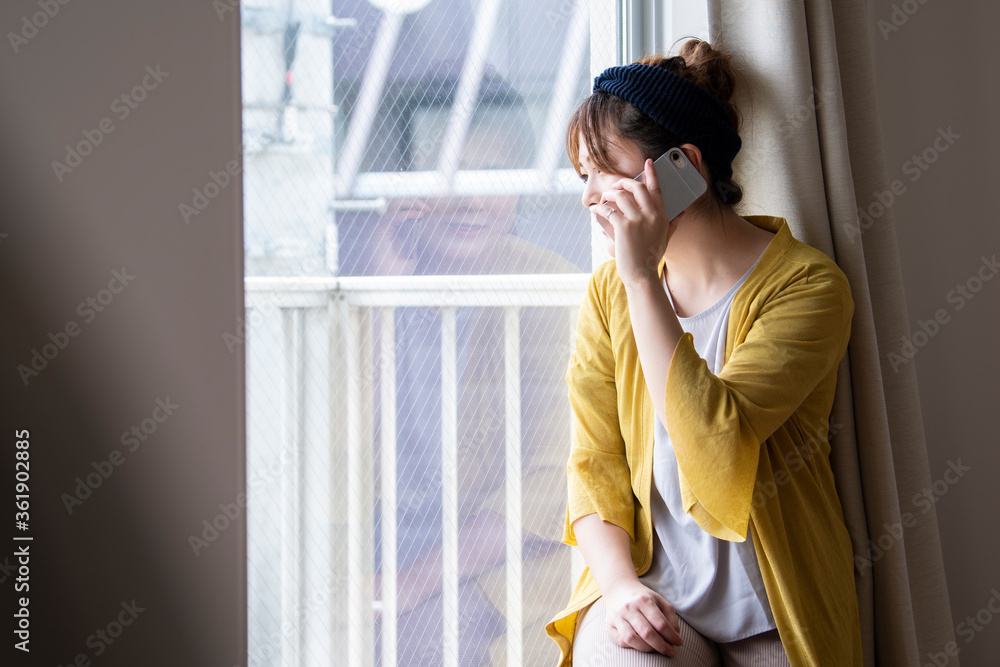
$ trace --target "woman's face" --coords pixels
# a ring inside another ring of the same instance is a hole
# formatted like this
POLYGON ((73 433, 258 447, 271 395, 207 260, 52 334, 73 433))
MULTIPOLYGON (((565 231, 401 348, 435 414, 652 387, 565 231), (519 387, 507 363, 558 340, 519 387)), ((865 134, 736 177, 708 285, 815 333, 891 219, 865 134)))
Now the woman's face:
MULTIPOLYGON (((624 178, 633 178, 643 171, 645 161, 637 146, 631 142, 620 141, 608 146, 608 154, 614 167, 614 172, 607 173, 597 168, 591 161, 584 137, 581 135, 579 141, 579 154, 578 159, 585 185, 581 198, 582 205, 587 208, 602 201, 602 193, 612 188, 616 182, 624 178)), ((604 216, 594 213, 598 223, 601 227, 608 253, 614 257, 614 230, 612 225, 604 216)))
POLYGON ((470 197, 429 198, 425 201, 424 216, 417 230, 420 250, 429 255, 424 258, 433 271, 469 273, 477 272, 510 232, 516 218, 517 196, 482 195, 470 197))
MULTIPOLYGON (((407 202, 414 225, 409 242, 417 243, 415 249, 425 273, 478 273, 499 249, 504 238, 509 235, 516 220, 518 197, 514 195, 483 194, 469 197, 431 197, 407 202)), ((511 168, 516 157, 510 155, 508 129, 479 123, 471 128, 458 166, 460 170, 483 170, 511 168)))

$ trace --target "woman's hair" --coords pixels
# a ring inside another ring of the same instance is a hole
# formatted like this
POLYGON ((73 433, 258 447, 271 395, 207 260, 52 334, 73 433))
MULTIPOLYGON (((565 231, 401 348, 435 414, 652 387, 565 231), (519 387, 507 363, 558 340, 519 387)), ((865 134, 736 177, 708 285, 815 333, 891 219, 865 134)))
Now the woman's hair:
MULTIPOLYGON (((607 149, 621 141, 634 143, 645 158, 656 159, 670 148, 685 143, 630 102, 598 88, 576 108, 569 121, 566 139, 567 152, 575 169, 580 172, 579 160, 580 136, 584 138, 591 161, 597 168, 610 172, 616 171, 607 149)), ((732 100, 740 74, 733 64, 731 56, 716 49, 703 40, 692 38, 684 42, 676 56, 651 55, 638 59, 636 63, 664 68, 700 86, 721 103, 735 130, 739 132, 742 120, 740 112, 732 100)), ((743 189, 731 177, 715 178, 721 170, 703 155, 710 179, 712 197, 721 204, 736 205, 743 199, 743 189)))

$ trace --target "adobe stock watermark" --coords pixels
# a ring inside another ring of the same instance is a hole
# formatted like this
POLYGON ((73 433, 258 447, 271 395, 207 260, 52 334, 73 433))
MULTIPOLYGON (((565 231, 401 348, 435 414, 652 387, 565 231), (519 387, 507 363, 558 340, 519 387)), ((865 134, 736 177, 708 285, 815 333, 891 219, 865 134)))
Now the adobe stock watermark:
MULTIPOLYGON (((232 331, 222 332, 222 340, 230 354, 234 353, 238 346, 245 344, 250 332, 265 323, 269 316, 265 309, 281 307, 282 301, 280 294, 269 294, 266 298, 254 302, 253 306, 245 306, 245 317, 237 317, 235 321, 236 325, 232 331)), ((295 279, 292 284, 298 284, 299 280, 295 279)))
POLYGON ((534 222, 549 212, 550 208, 559 202, 560 198, 578 200, 578 195, 574 193, 566 193, 559 191, 556 185, 549 183, 536 192, 521 196, 518 203, 518 222, 534 222))
POLYGON ((281 647, 306 627, 310 614, 327 610, 344 597, 346 588, 346 576, 342 575, 339 579, 328 579, 324 585, 312 588, 302 597, 300 602, 290 615, 281 621, 280 628, 267 635, 257 637, 251 650, 247 667, 253 667, 273 664, 273 655, 281 653, 281 647))
POLYGON ((179 409, 180 405, 172 402, 168 395, 165 399, 157 398, 154 403, 155 406, 150 415, 121 434, 120 440, 125 450, 113 449, 105 459, 91 462, 92 471, 83 476, 75 479, 76 484, 73 490, 62 494, 61 499, 69 515, 94 494, 125 461, 125 453, 135 453, 142 444, 155 434, 159 427, 163 423, 179 409))
MULTIPOLYGON (((783 120, 778 124, 776 133, 770 134, 756 143, 752 150, 737 157, 738 174, 751 174, 768 168, 766 161, 769 156, 783 154, 787 142, 810 120, 815 118, 818 111, 836 99, 832 92, 811 87, 806 96, 791 108, 785 111, 783 120)), ((719 194, 725 196, 732 188, 720 182, 717 186, 719 194)))
POLYGON ((900 4, 893 4, 891 13, 888 20, 883 18, 878 19, 876 24, 882 36, 884 41, 888 41, 889 37, 895 32, 899 31, 919 10, 928 0, 905 0, 900 4))
POLYGON ((785 117, 781 125, 781 136, 787 140, 809 120, 815 117, 817 111, 821 109, 835 99, 832 93, 811 87, 807 98, 793 109, 785 113, 785 117))
MULTIPOLYGON (((811 438, 800 448, 787 452, 783 458, 785 463, 792 472, 797 472, 803 468, 813 455, 817 454, 844 426, 831 420, 828 429, 828 435, 824 438, 811 438)), ((769 499, 775 497, 779 488, 789 483, 793 479, 784 469, 775 470, 772 479, 762 482, 758 480, 755 485, 751 501, 752 506, 757 509, 761 509, 769 499)))
MULTIPOLYGON (((907 182, 898 177, 891 181, 887 190, 873 192, 871 198, 867 204, 857 209, 859 225, 856 229, 851 223, 843 225, 849 239, 854 242, 888 212, 907 191, 907 182)), ((917 182, 940 158, 947 151, 963 136, 953 131, 950 125, 946 128, 938 126, 937 135, 925 149, 918 154, 913 155, 901 165, 900 170, 903 176, 907 176, 909 183, 917 182)))
POLYGON ((239 0, 213 0, 212 6, 220 21, 224 20, 229 12, 236 13, 240 4, 239 0))
POLYGON ((966 644, 971 643, 979 633, 981 633, 993 620, 995 615, 1000 614, 1000 591, 994 588, 990 591, 991 596, 983 607, 977 611, 975 615, 969 615, 961 622, 956 627, 956 635, 964 639, 966 644))
MULTIPOLYGON (((912 511, 905 511, 900 516, 900 521, 883 524, 883 531, 875 539, 868 539, 869 555, 866 557, 859 554, 854 557, 855 567, 860 575, 864 575, 866 570, 872 568, 873 564, 882 559, 903 537, 906 529, 915 526, 918 518, 912 511)), ((947 461, 947 468, 940 478, 911 497, 911 506, 919 509, 921 515, 928 513, 940 499, 947 495, 951 488, 965 477, 972 467, 963 465, 960 458, 947 461)))
POLYGON ((70 0, 39 0, 36 4, 39 10, 29 15, 23 16, 18 32, 8 31, 7 36, 15 55, 48 24, 50 20, 54 19, 59 12, 62 6, 69 4, 70 0))
MULTIPOLYGON (((222 535, 227 529, 241 518, 248 502, 248 494, 240 491, 232 502, 218 503, 219 512, 212 517, 201 521, 200 532, 188 534, 188 543, 196 558, 222 535)), ((280 452, 276 460, 268 467, 257 466, 248 477, 247 488, 249 492, 265 488, 273 481, 281 479, 294 464, 301 460, 302 451, 286 446, 280 452)))
POLYGON ((247 495, 241 491, 233 502, 220 503, 218 507, 220 511, 210 519, 203 520, 200 534, 189 534, 188 541, 195 557, 200 556, 202 551, 206 549, 219 538, 221 534, 240 518, 247 505, 247 495))
POLYGON ((894 372, 898 372, 901 367, 912 362, 916 355, 940 332, 942 327, 952 321, 952 312, 961 311, 983 288, 986 283, 991 281, 1000 270, 996 254, 989 257, 981 255, 979 267, 964 281, 956 283, 955 287, 947 292, 945 296, 946 303, 951 305, 951 312, 945 307, 936 309, 932 317, 925 320, 918 318, 917 325, 911 328, 910 337, 900 337, 901 344, 898 351, 889 350, 887 358, 894 372))
POLYGON ((583 2, 586 0, 560 0, 556 6, 549 9, 546 13, 546 20, 550 28, 554 28, 558 24, 570 17, 576 8, 579 2, 583 2))
POLYGON ((247 308, 247 318, 238 317, 236 321, 236 326, 234 332, 227 331, 222 334, 222 340, 230 354, 234 353, 238 346, 245 344, 250 330, 247 326, 254 327, 258 326, 263 322, 265 318, 260 307, 247 308))
POLYGON ((132 625, 145 608, 139 607, 136 600, 132 598, 131 602, 121 601, 119 610, 112 620, 102 627, 98 628, 86 639, 85 644, 92 652, 80 652, 69 662, 65 666, 61 664, 56 667, 89 667, 93 664, 91 659, 102 655, 122 636, 126 628, 132 625))
MULTIPOLYGON (((16 369, 24 385, 28 386, 31 379, 39 376, 59 355, 82 330, 81 323, 74 319, 70 319, 54 333, 50 332, 47 337, 49 341, 30 351, 30 359, 27 364, 19 364, 16 369)), ((88 324, 94 321, 100 313, 104 311, 135 277, 127 273, 126 266, 111 272, 112 276, 106 288, 99 290, 95 295, 88 297, 77 305, 76 312, 82 319, 82 324, 88 324)))
MULTIPOLYGON (((970 643, 991 624, 995 616, 1000 614, 1000 591, 995 587, 990 590, 990 596, 984 605, 973 615, 969 615, 955 626, 955 635, 963 640, 966 645, 970 643)), ((951 663, 950 658, 958 656, 961 651, 957 641, 949 641, 938 651, 927 652, 927 662, 922 662, 920 667, 944 667, 951 663)))
POLYGON ((15 555, 15 562, 11 563, 11 556, 5 556, 3 561, 0 565, 0 584, 4 583, 9 579, 13 578, 17 573, 18 569, 15 555))
POLYGON ((231 184, 236 181, 242 172, 242 167, 240 159, 231 159, 219 171, 209 170, 207 177, 203 184, 192 189, 192 196, 190 203, 182 202, 178 205, 179 212, 186 225, 191 223, 192 217, 197 216, 208 207, 212 200, 216 198, 231 184))
MULTIPOLYGON (((114 121, 111 117, 104 117, 91 129, 82 129, 83 138, 73 145, 67 144, 65 148, 66 152, 62 162, 55 160, 50 164, 58 181, 63 182, 65 176, 81 165, 84 159, 93 153, 116 128, 114 121)), ((169 72, 162 71, 159 64, 145 67, 145 74, 139 83, 117 97, 110 104, 110 111, 120 121, 126 120, 148 96, 153 91, 169 76, 169 72)))

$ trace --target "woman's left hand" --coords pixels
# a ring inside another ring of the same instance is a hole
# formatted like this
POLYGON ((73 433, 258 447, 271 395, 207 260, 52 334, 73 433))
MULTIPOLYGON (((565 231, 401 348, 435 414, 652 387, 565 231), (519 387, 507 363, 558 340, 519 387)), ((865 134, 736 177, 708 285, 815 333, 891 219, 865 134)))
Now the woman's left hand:
POLYGON ((609 190, 602 193, 601 203, 591 205, 591 209, 609 222, 614 228, 615 257, 618 273, 627 287, 645 281, 657 279, 657 268, 666 248, 669 222, 666 215, 653 161, 647 158, 644 165, 644 182, 628 179, 621 179, 609 190))

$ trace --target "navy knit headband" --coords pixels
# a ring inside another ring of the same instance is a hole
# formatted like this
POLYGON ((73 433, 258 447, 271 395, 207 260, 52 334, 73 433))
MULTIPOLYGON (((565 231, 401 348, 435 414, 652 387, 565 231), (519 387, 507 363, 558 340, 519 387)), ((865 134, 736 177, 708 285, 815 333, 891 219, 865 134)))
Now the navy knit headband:
POLYGON ((661 67, 636 63, 624 66, 610 67, 594 79, 594 90, 600 89, 631 103, 673 134, 682 142, 695 144, 707 159, 720 170, 715 178, 729 178, 732 174, 731 164, 741 147, 741 141, 721 103, 707 91, 689 80, 661 67))

